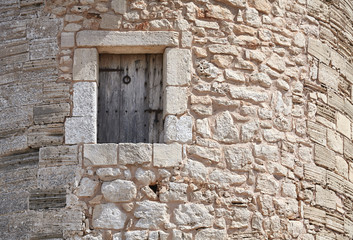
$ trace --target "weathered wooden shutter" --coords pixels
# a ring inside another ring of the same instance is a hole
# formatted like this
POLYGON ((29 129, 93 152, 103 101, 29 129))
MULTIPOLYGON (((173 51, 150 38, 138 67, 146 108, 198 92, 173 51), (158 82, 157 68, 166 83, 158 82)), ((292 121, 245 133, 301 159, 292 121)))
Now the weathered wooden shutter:
POLYGON ((98 143, 117 143, 128 142, 132 143, 143 142, 159 142, 163 127, 162 116, 162 64, 163 58, 162 54, 128 55, 120 55, 104 54, 100 56, 100 66, 98 96, 98 143))

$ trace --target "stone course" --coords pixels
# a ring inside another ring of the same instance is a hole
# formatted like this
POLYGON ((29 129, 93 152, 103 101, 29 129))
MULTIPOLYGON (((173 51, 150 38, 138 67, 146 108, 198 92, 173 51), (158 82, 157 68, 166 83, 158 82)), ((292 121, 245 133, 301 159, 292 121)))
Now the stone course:
POLYGON ((75 0, 69 1, 13 0, 0 2, 0 186, 0 239, 116 239, 174 239, 309 239, 353 239, 352 201, 353 197, 353 67, 352 63, 353 5, 349 0, 280 0, 153 1, 149 0, 75 0), (111 143, 97 144, 96 122, 99 57, 101 53, 123 54, 163 53, 163 135, 159 143, 111 143))

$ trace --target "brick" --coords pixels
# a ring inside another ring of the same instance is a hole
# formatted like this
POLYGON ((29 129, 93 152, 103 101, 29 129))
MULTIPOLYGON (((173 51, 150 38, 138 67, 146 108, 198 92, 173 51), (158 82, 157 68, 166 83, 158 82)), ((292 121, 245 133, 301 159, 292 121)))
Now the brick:
POLYGON ((112 144, 85 144, 83 150, 83 161, 85 166, 99 166, 116 165, 118 162, 118 145, 116 144, 110 143, 112 144))
POLYGON ((96 143, 97 137, 97 129, 96 118, 92 117, 72 117, 70 118, 66 118, 65 125, 65 143, 68 144, 89 143, 96 143))
POLYGON ((72 116, 78 116, 82 117, 87 116, 96 116, 97 114, 97 86, 96 82, 78 82, 73 84, 73 107, 72 116))
POLYGON ((180 165, 182 161, 182 145, 178 144, 162 144, 154 143, 153 146, 153 166, 158 167, 175 167, 180 165))
POLYGON ((326 145, 326 128, 323 126, 314 122, 310 121, 308 121, 307 124, 307 132, 311 140, 322 145, 326 145))
POLYGON ((351 137, 351 123, 349 119, 344 115, 338 112, 337 112, 336 116, 337 124, 337 131, 341 133, 345 136, 350 139, 351 137))
POLYGON ((96 49, 94 48, 79 48, 81 49, 76 49, 74 53, 73 75, 73 80, 83 80, 98 81, 99 66, 98 65, 98 53, 96 49))
POLYGON ((188 93, 188 88, 184 87, 179 87, 169 86, 171 87, 166 87, 165 92, 164 102, 164 106, 163 111, 164 109, 164 115, 175 114, 181 114, 185 113, 187 109, 188 93))
POLYGON ((331 170, 335 168, 335 156, 334 152, 319 144, 315 144, 314 159, 315 163, 320 166, 322 166, 331 170))
POLYGON ((165 81, 164 86, 181 86, 190 83, 191 79, 191 67, 192 61, 191 56, 191 52, 189 49, 167 48, 164 53, 164 57, 163 62, 164 64, 163 69, 164 79, 165 81))

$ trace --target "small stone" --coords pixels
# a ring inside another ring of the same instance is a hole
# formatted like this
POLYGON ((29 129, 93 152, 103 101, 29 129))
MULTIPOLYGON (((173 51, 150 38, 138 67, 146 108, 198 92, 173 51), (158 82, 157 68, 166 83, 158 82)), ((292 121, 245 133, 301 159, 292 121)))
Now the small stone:
POLYGON ((214 135, 214 139, 222 142, 229 143, 235 143, 239 142, 239 130, 233 125, 235 125, 232 117, 229 111, 225 111, 216 117, 215 125, 214 130, 215 128, 214 135))
POLYGON ((150 184, 155 182, 156 181, 156 177, 153 171, 149 170, 145 170, 141 168, 139 168, 136 170, 135 177, 140 184, 146 185, 150 185, 150 184))
POLYGON ((259 11, 263 13, 268 14, 271 12, 272 6, 270 2, 266 0, 251 0, 249 3, 250 6, 253 7, 259 11))
POLYGON ((100 183, 96 181, 88 178, 84 178, 82 179, 77 192, 77 196, 82 197, 89 197, 93 196, 99 184, 100 183))
POLYGON ((140 191, 143 194, 149 199, 156 201, 158 198, 157 194, 148 186, 145 186, 141 188, 140 191))
POLYGON ((303 48, 306 46, 306 38, 304 34, 300 32, 298 33, 294 36, 293 43, 294 45, 298 47, 303 48))
POLYGON ((144 201, 142 202, 138 202, 137 205, 134 215, 138 220, 137 219, 136 227, 146 229, 160 229, 162 224, 170 222, 169 221, 169 215, 167 212, 168 208, 166 204, 150 201, 144 201))
POLYGON ((78 31, 83 27, 79 24, 74 23, 70 23, 68 24, 64 27, 64 31, 70 32, 74 32, 78 31))
POLYGON ((150 26, 150 30, 153 31, 169 30, 172 29, 172 26, 170 22, 166 19, 162 19, 160 20, 153 20, 149 22, 150 26))
POLYGON ((280 141, 281 140, 285 139, 285 136, 283 132, 281 132, 274 128, 270 128, 272 129, 264 129, 263 132, 264 138, 266 141, 271 143, 280 141))
POLYGON ((238 71, 234 71, 229 69, 226 69, 225 72, 225 78, 228 80, 238 82, 245 82, 245 78, 243 73, 238 71))
POLYGON ((260 192, 265 194, 274 195, 278 192, 279 188, 279 184, 277 180, 271 175, 267 174, 262 174, 257 177, 256 187, 256 191, 260 191, 260 192))
POLYGON ((269 97, 267 93, 258 91, 250 90, 249 91, 249 87, 238 87, 232 86, 230 89, 230 94, 233 99, 249 100, 252 101, 256 103, 263 102, 267 101, 269 97))
POLYGON ((148 239, 148 231, 144 230, 137 230, 135 231, 127 231, 125 234, 125 239, 128 240, 143 240, 148 239))
POLYGON ((252 214, 253 213, 246 208, 240 208, 238 207, 234 209, 233 212, 234 219, 231 224, 231 228, 239 229, 248 227, 250 225, 250 221, 252 214))
MULTIPOLYGON (((305 231, 305 228, 302 222, 298 221, 289 221, 287 227, 288 227, 288 231, 292 236, 292 237, 296 238, 302 233, 305 231)), ((303 240, 305 239, 304 237, 303 240)))
POLYGON ((199 20, 195 20, 195 25, 198 27, 213 29, 218 30, 219 28, 219 24, 216 22, 205 21, 199 20))
POLYGON ((188 160, 185 165, 183 169, 182 175, 187 176, 194 179, 198 182, 204 182, 206 181, 206 177, 208 172, 206 167, 201 163, 196 161, 190 160, 188 160))
POLYGON ((211 44, 213 45, 209 45, 208 49, 211 53, 216 54, 222 54, 237 55, 239 54, 236 46, 231 45, 217 44, 211 44))
POLYGON ((250 76, 250 81, 254 83, 258 83, 263 87, 268 88, 272 85, 272 81, 270 77, 265 73, 261 73, 263 72, 259 73, 253 74, 250 76))
POLYGON ((278 161, 280 158, 279 150, 277 146, 268 145, 264 144, 260 144, 258 145, 254 145, 254 156, 265 160, 268 161, 278 161))
POLYGON ((192 146, 188 147, 188 153, 191 155, 196 156, 201 158, 206 159, 213 162, 219 162, 221 158, 221 150, 217 148, 209 148, 197 146, 192 146))
POLYGON ((282 195, 285 197, 297 198, 297 196, 296 185, 292 183, 288 182, 284 182, 282 185, 282 195))
POLYGON ((286 69, 286 65, 284 59, 280 57, 280 56, 275 53, 274 53, 267 62, 267 65, 273 69, 281 73, 285 71, 286 69))
POLYGON ((179 227, 181 230, 186 229, 194 229, 204 227, 210 227, 213 225, 214 217, 209 212, 205 206, 201 204, 189 203, 185 203, 187 204, 182 204, 178 206, 178 208, 174 210, 175 222, 179 227))
POLYGON ((123 203, 122 206, 125 211, 130 212, 132 211, 134 207, 134 203, 123 203))
POLYGON ((111 5, 111 6, 115 13, 122 14, 126 13, 127 7, 127 5, 126 0, 112 0, 111 5))
POLYGON ((242 125, 241 130, 241 138, 242 142, 248 142, 254 140, 259 129, 259 125, 257 121, 251 121, 247 123, 242 125))
POLYGON ((216 5, 212 5, 210 4, 206 6, 205 15, 207 16, 205 17, 218 19, 232 21, 234 20, 234 16, 231 12, 231 11, 226 8, 221 7, 216 5))
POLYGON ((281 79, 278 79, 276 82, 278 87, 281 89, 282 89, 286 91, 288 91, 290 88, 289 84, 285 81, 281 79))
POLYGON ((231 145, 224 148, 224 157, 229 169, 233 171, 246 171, 250 169, 252 163, 253 163, 254 159, 252 155, 252 151, 250 147, 248 146, 244 147, 244 146, 231 145))
POLYGON ((115 29, 115 30, 120 28, 122 20, 122 18, 121 16, 117 16, 112 14, 101 14, 102 19, 100 25, 101 28, 104 29, 115 29))
POLYGON ((202 136, 202 137, 206 138, 210 138, 211 136, 211 131, 209 125, 208 119, 206 118, 202 119, 197 119, 196 122, 196 132, 202 136))
POLYGON ((64 48, 70 48, 75 46, 75 36, 74 34, 76 33, 70 32, 62 32, 61 35, 61 47, 64 48))
POLYGON ((216 64, 218 67, 222 68, 226 68, 230 67, 234 58, 233 56, 225 55, 214 55, 213 58, 212 62, 216 64))
POLYGON ((84 147, 84 152, 83 156, 85 166, 96 166, 113 165, 117 164, 117 154, 118 156, 117 149, 118 144, 85 144, 84 147))
POLYGON ((256 27, 260 27, 262 23, 257 10, 253 8, 247 8, 245 12, 245 22, 249 24, 251 26, 256 27))
POLYGON ((187 191, 188 185, 183 183, 176 183, 170 182, 169 185, 168 190, 165 192, 160 192, 160 201, 163 202, 187 202, 187 191))
POLYGON ((136 197, 137 191, 135 184, 132 181, 122 180, 119 179, 111 182, 105 182, 102 184, 102 188, 101 190, 104 197, 107 201, 114 202, 127 202, 131 201, 136 197))
POLYGON ((227 188, 229 188, 230 185, 240 185, 244 183, 247 179, 247 177, 243 175, 238 175, 240 174, 233 173, 223 170, 222 170, 217 169, 212 172, 211 173, 209 176, 210 181, 220 187, 227 188))
POLYGON ((92 224, 94 228, 116 229, 118 230, 123 228, 127 217, 115 204, 111 203, 106 203, 108 204, 103 204, 95 206, 93 211, 92 224))
POLYGON ((96 173, 101 180, 106 181, 111 181, 116 179, 121 176, 122 176, 122 172, 121 171, 119 168, 101 168, 97 169, 96 173))
POLYGON ((150 163, 152 160, 152 144, 142 143, 122 143, 118 145, 119 149, 119 163, 124 165, 131 164, 141 164, 150 163))

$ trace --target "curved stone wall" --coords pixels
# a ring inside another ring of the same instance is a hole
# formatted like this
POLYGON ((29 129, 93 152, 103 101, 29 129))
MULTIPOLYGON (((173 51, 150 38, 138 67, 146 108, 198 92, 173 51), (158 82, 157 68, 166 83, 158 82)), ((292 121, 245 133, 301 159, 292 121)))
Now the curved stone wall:
POLYGON ((100 0, 22 0, 0 2, 0 104, 0 239, 230 239, 353 239, 353 103, 353 62, 353 4, 348 0, 201 0, 196 1, 100 0), (91 71, 99 64, 91 55, 88 68, 77 53, 88 47, 95 52, 127 53, 129 46, 135 46, 133 52, 165 51, 165 97, 171 104, 165 106, 165 144, 97 144, 82 137, 82 142, 68 138, 82 133, 80 124, 70 126, 78 106, 90 106, 84 98, 78 98, 76 89, 86 80, 94 84, 97 79, 86 79, 90 72, 75 71, 79 67, 91 71), (99 31, 134 32, 140 36, 146 31, 162 36, 164 31, 177 38, 162 46, 150 47, 154 42, 119 42, 110 37, 102 38, 99 31), (168 55, 166 47, 173 45, 174 55, 168 55), (179 72, 170 66, 186 69, 179 72))

